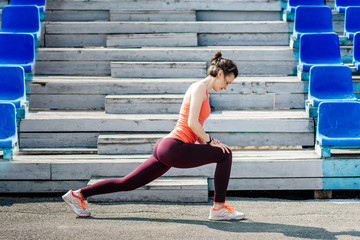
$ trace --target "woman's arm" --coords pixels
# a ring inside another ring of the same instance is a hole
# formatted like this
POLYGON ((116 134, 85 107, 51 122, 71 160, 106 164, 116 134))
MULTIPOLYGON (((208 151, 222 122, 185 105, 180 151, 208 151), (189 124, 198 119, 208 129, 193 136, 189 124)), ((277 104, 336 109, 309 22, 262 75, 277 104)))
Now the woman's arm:
MULTIPOLYGON (((188 125, 191 129, 198 137, 198 141, 200 144, 208 142, 211 140, 209 136, 206 133, 200 123, 198 119, 200 114, 202 104, 206 97, 206 86, 201 84, 193 86, 195 87, 190 92, 191 99, 190 97, 190 107, 189 114, 188 125)), ((209 144, 212 146, 221 148, 224 153, 225 153, 225 151, 229 153, 229 147, 219 141, 220 140, 213 139, 213 141, 209 144)))

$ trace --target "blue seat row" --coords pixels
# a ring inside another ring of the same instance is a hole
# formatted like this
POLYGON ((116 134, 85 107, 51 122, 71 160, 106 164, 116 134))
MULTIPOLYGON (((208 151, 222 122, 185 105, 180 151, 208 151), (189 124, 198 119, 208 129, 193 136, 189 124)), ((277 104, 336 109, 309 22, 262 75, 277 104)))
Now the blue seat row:
POLYGON ((36 43, 40 37, 41 25, 41 12, 44 17, 45 7, 45 0, 11 0, 10 5, 4 7, 2 11, 2 21, 0 35, 0 104, 0 149, 3 153, 2 159, 12 159, 14 149, 17 144, 17 120, 24 117, 27 106, 25 79, 25 75, 31 76, 34 69, 36 54, 36 43))
POLYGON ((15 105, 12 103, 0 103, 0 148, 3 152, 3 159, 12 159, 13 157, 13 149, 16 147, 18 139, 17 130, 15 105))
MULTIPOLYGON (((294 13, 296 9, 296 7, 301 6, 323 6, 325 5, 324 0, 288 0, 287 7, 286 11, 294 13)), ((358 6, 360 6, 360 0, 335 0, 335 3, 334 10, 341 12, 345 12, 347 7, 358 6)))
POLYGON ((45 10, 46 0, 11 0, 10 2, 10 6, 27 5, 35 5, 39 8, 40 12, 40 16, 41 20, 44 20, 45 14, 45 10))
POLYGON ((319 113, 316 134, 316 144, 315 149, 317 153, 323 157, 331 157, 331 149, 338 148, 360 148, 360 102, 324 102, 319 105, 319 113))

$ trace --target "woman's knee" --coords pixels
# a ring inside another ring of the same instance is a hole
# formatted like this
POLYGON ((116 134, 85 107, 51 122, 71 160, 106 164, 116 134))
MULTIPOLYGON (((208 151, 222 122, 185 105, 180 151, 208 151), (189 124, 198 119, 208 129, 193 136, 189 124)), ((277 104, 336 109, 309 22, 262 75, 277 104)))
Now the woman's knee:
POLYGON ((227 152, 225 152, 224 157, 224 161, 230 161, 231 163, 232 159, 232 152, 229 148, 229 153, 227 152))

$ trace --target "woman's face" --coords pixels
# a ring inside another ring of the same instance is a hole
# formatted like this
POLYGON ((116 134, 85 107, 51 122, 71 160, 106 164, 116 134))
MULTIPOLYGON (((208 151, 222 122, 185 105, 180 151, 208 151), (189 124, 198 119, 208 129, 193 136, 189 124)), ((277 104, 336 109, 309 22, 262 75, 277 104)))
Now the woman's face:
POLYGON ((229 74, 225 76, 224 72, 221 70, 220 69, 216 78, 214 86, 214 89, 217 93, 217 91, 226 90, 228 86, 229 85, 234 81, 235 77, 233 73, 229 74))

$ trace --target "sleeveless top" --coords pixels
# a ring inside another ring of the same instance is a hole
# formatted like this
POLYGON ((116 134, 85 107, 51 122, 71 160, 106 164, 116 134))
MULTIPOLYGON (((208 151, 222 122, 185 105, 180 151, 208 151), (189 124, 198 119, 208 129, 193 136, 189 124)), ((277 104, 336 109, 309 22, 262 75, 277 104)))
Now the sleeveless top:
MULTIPOLYGON (((186 103, 181 105, 180 115, 176 125, 174 129, 170 134, 171 137, 174 137, 186 143, 194 143, 196 142, 198 137, 191 129, 188 125, 189 112, 190 108, 190 103, 186 103)), ((209 102, 209 97, 208 90, 206 90, 206 99, 202 104, 199 116, 199 121, 202 127, 207 118, 208 118, 211 112, 211 110, 209 102)))

